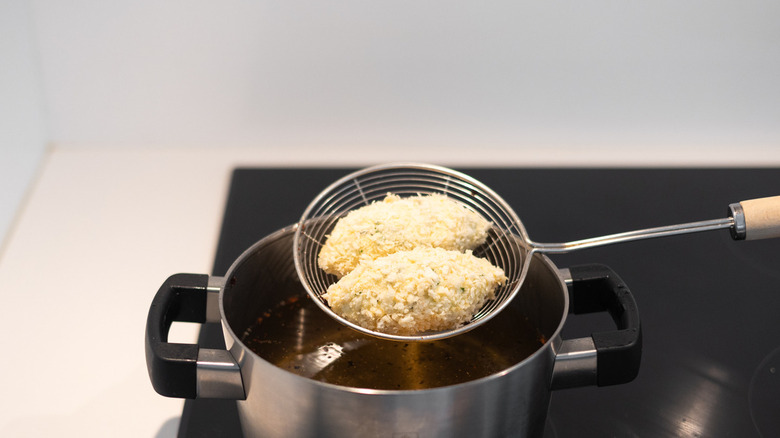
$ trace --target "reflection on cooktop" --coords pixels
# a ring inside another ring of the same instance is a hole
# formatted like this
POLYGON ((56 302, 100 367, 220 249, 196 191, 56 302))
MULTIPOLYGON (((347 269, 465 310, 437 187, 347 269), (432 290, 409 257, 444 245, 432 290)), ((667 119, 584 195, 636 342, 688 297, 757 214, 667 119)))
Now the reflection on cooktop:
POLYGON ((749 405, 751 418, 756 428, 764 438, 775 437, 780 437, 780 421, 777 417, 780 413, 780 346, 763 360, 756 369, 751 379, 749 389, 749 405))

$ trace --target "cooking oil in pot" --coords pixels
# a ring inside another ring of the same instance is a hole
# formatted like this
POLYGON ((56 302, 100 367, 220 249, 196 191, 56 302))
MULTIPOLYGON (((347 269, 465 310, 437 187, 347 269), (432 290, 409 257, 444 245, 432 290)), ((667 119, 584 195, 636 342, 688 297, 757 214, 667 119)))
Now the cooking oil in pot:
POLYGON ((427 342, 402 342, 379 339, 361 333, 342 325, 326 314, 307 296, 290 298, 264 313, 245 333, 242 340, 247 347, 274 365, 304 377, 347 387, 389 390, 408 390, 433 388, 455 384, 477 379, 502 371, 523 360, 544 344, 545 338, 529 323, 516 306, 510 306, 483 326, 452 338, 427 342))

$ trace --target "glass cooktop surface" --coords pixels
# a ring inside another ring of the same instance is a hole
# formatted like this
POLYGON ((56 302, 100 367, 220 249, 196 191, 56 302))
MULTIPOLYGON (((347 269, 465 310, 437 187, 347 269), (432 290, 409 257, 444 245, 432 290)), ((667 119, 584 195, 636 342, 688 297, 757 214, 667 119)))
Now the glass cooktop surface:
MULTIPOLYGON (((629 384, 553 391, 545 437, 780 437, 780 274, 780 240, 733 241, 727 229, 716 231, 620 244, 550 257, 561 268, 588 263, 603 263, 613 268, 628 285, 636 299, 643 328, 643 355, 639 376, 629 384)), ((651 227, 726 217, 728 204, 747 199, 780 194, 780 169, 588 169, 458 168, 491 187, 515 209, 532 240, 539 242, 562 242, 651 227)), ((241 168, 233 171, 213 273, 222 276, 233 261, 251 244, 274 231, 296 222, 307 205, 324 187, 354 169, 293 168, 241 168)), ((235 401, 212 400, 186 400, 179 431, 179 437, 242 437, 235 401)), ((602 315, 569 315, 562 338, 576 338, 612 326, 610 319, 602 315)), ((219 326, 207 323, 201 330, 200 344, 207 347, 224 347, 219 326)))

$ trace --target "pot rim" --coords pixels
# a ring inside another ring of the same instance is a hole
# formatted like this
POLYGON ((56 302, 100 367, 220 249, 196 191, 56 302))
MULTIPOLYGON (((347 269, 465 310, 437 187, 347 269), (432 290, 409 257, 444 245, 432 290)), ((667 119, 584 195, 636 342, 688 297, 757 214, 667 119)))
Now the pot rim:
MULTIPOLYGON (((543 353, 548 348, 555 348, 560 341, 560 334, 568 316, 570 303, 567 291, 567 286, 559 268, 546 255, 536 252, 530 252, 531 256, 539 257, 547 265, 552 267, 563 292, 564 304, 561 318, 552 335, 533 353, 522 360, 500 371, 487 376, 459 383, 431 388, 419 389, 375 389, 344 386, 320 381, 299 375, 279 367, 271 363, 246 346, 227 321, 224 306, 224 296, 226 285, 233 272, 252 254, 260 247, 286 234, 293 234, 299 225, 293 224, 282 228, 260 239, 245 250, 235 259, 226 272, 224 277, 226 280, 220 288, 218 300, 219 304, 220 322, 224 330, 229 333, 233 341, 241 346, 243 354, 250 354, 256 359, 294 379, 302 379, 320 387, 357 394, 374 395, 384 395, 417 394, 441 391, 449 391, 460 388, 465 388, 475 385, 482 385, 486 382, 499 379, 524 365, 543 353)), ((241 361, 235 358, 240 367, 241 361)))

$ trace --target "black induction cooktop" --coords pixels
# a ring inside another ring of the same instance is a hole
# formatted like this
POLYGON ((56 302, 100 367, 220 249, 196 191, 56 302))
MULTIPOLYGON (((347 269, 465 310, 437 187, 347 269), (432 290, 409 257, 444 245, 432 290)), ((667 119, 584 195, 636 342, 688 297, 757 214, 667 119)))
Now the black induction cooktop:
MULTIPOLYGON (((553 392, 545 437, 780 437, 780 240, 734 241, 725 230, 614 245, 551 257, 560 268, 587 263, 604 263, 618 272, 634 294, 643 325, 644 345, 640 373, 632 383, 611 387, 570 389, 553 392)), ((532 240, 539 242, 561 242, 644 228, 726 217, 728 204, 747 199, 780 194, 780 169, 624 169, 460 168, 497 191, 517 212, 532 240)), ((222 276, 235 258, 256 241, 274 231, 296 222, 310 200, 323 188, 353 169, 315 168, 241 168, 233 171, 213 273, 222 276)), ((179 429, 179 437, 242 437, 235 401, 187 400, 179 429)), ((600 315, 571 315, 567 321, 562 338, 579 337, 612 325, 600 315)), ((209 323, 201 329, 200 343, 205 347, 224 348, 219 327, 209 323)))

